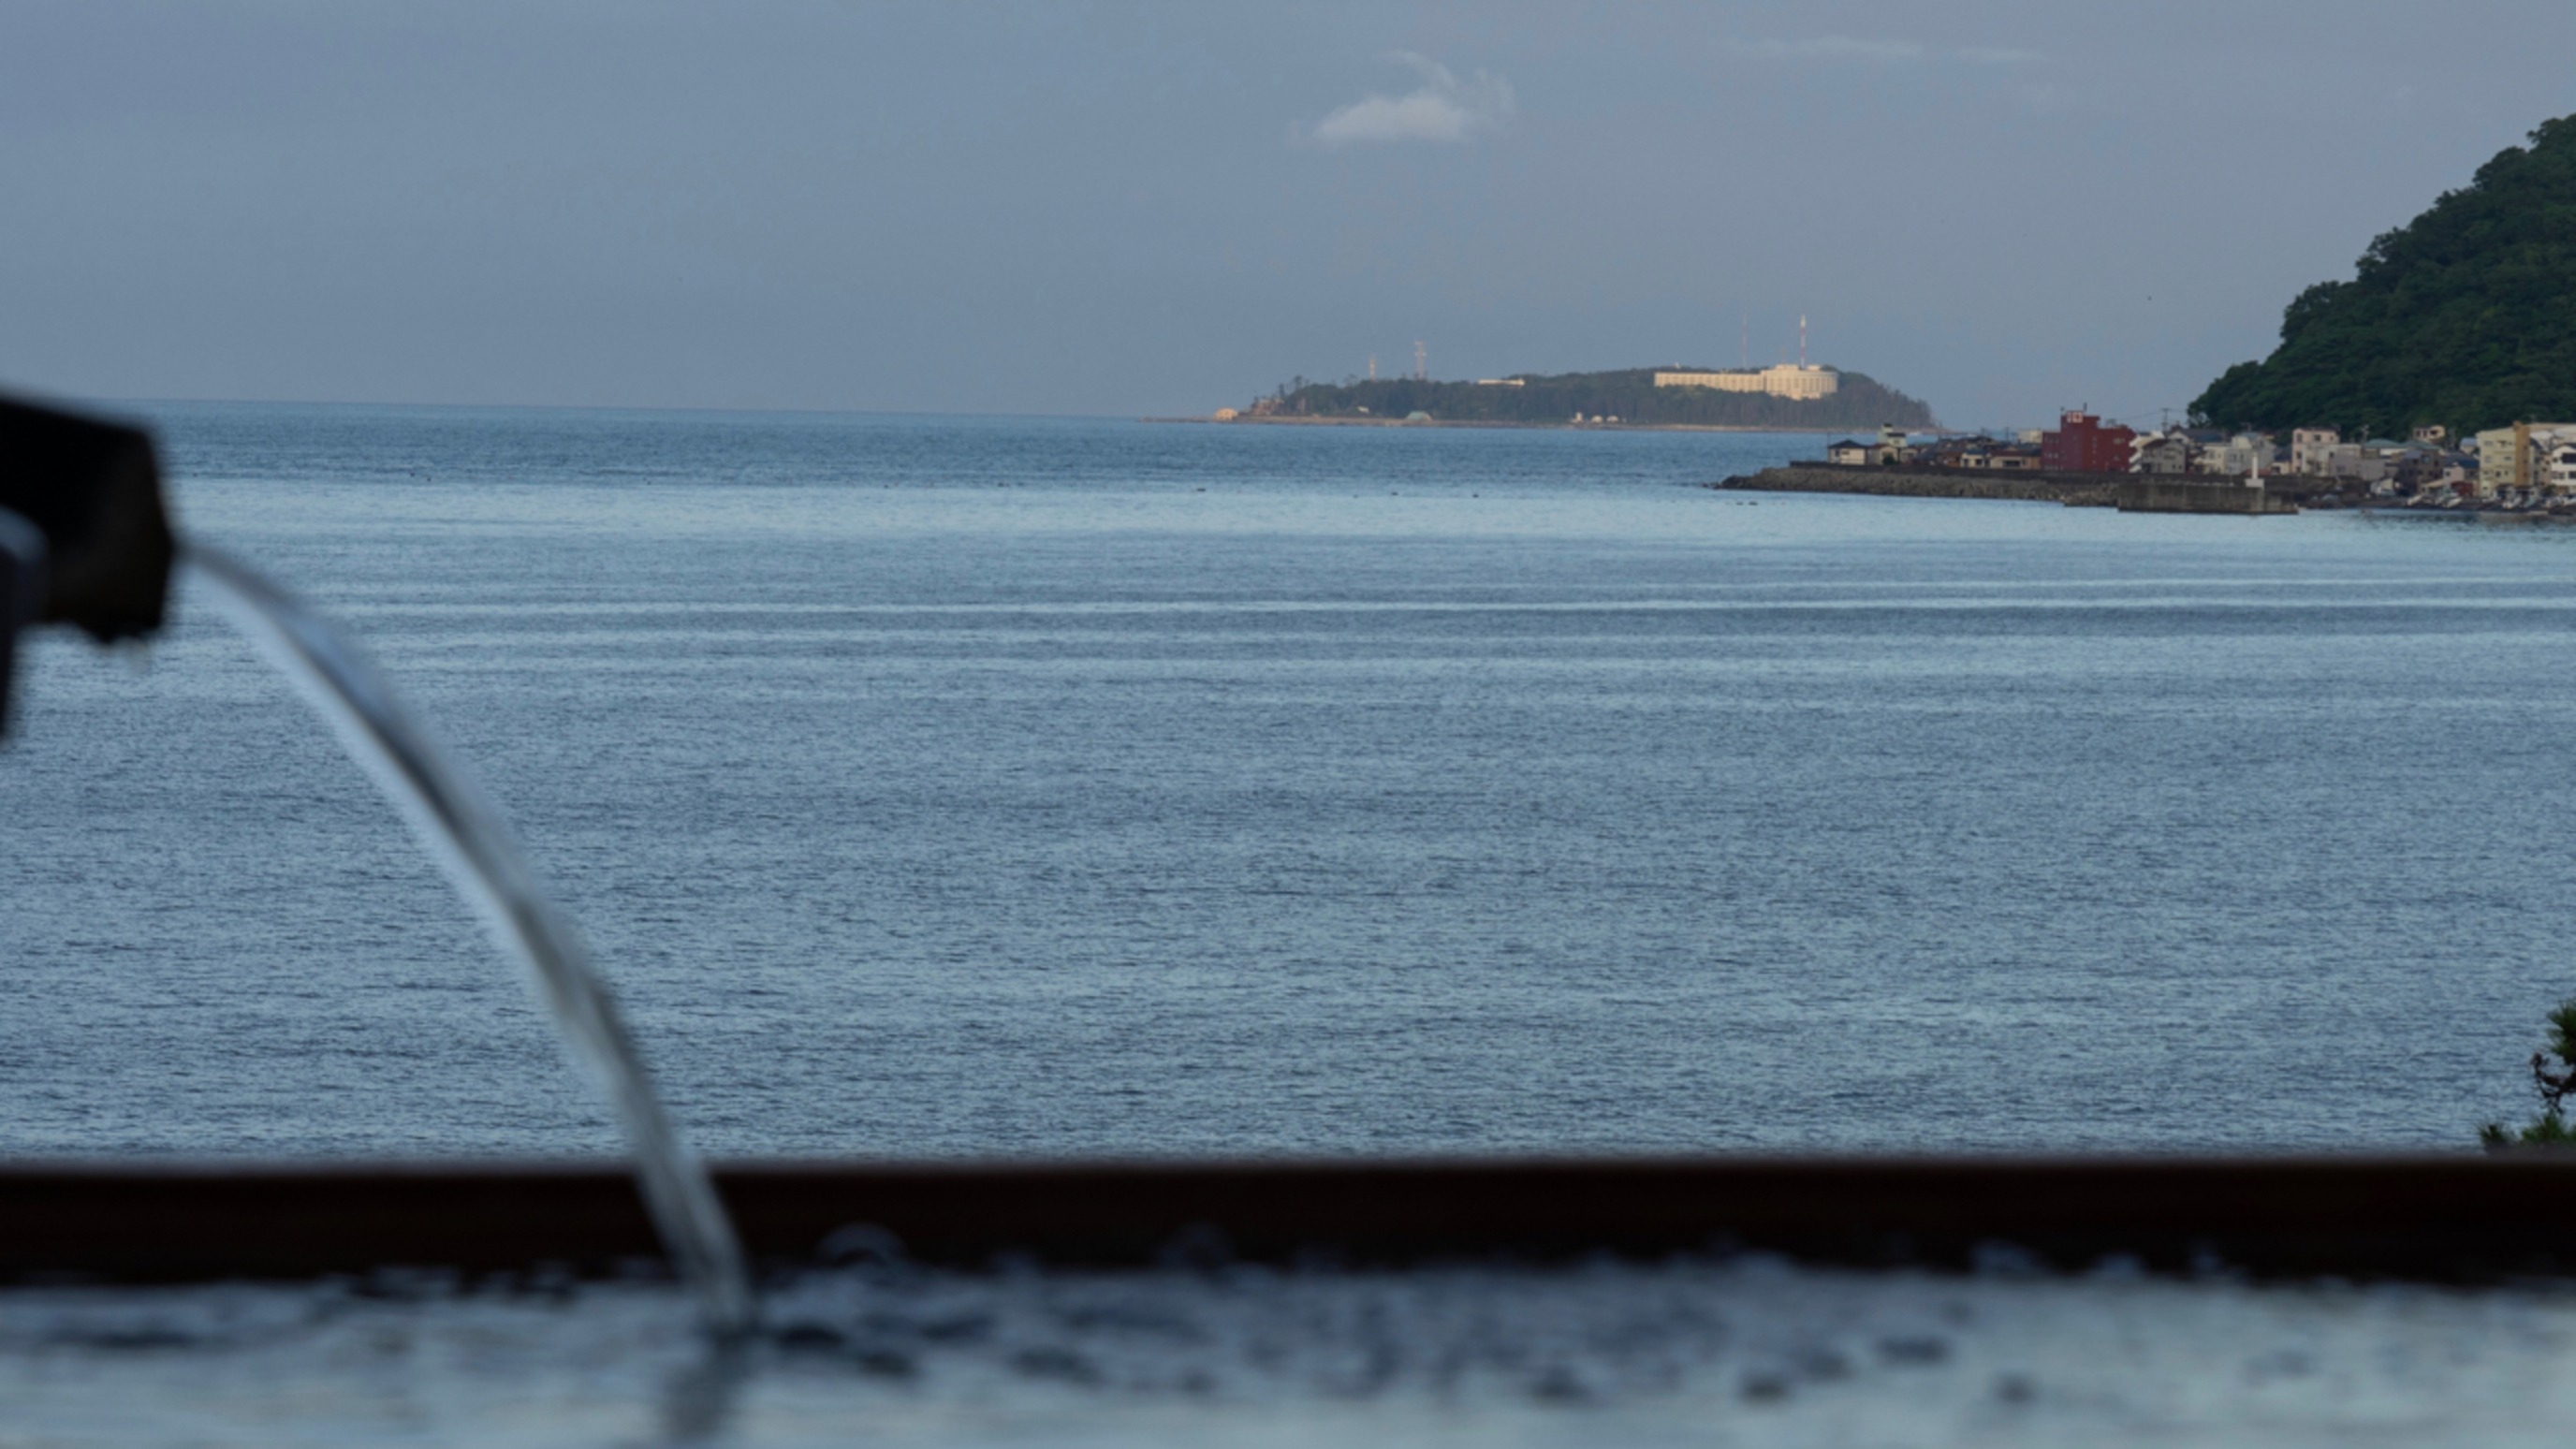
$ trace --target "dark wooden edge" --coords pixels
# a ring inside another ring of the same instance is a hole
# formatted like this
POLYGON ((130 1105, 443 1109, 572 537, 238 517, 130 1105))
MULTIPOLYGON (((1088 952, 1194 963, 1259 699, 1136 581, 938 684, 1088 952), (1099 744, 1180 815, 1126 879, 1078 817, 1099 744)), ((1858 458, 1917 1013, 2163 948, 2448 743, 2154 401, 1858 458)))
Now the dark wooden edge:
MULTIPOLYGON (((2576 1187, 2576 1156, 2462 1154, 2405 1157, 1739 1158, 1665 1160, 941 1163, 770 1162, 719 1167, 718 1181, 751 1253, 771 1266, 810 1262, 839 1229, 844 1243, 896 1240, 915 1261, 978 1268, 1017 1255, 1059 1265, 1136 1265, 1217 1258, 1372 1265, 1505 1257, 1545 1261, 1605 1252, 1629 1257, 1759 1248, 1821 1263, 1959 1267, 2002 1245, 2063 1268, 2124 1254, 2155 1270, 2234 1269, 2261 1276, 2338 1276, 2468 1282, 2576 1271, 2563 1205, 2576 1187)), ((0 1279, 150 1281, 309 1277, 409 1264, 481 1273, 552 1265, 598 1273, 657 1254, 629 1178, 611 1163, 108 1164, 0 1163, 0 1279)))

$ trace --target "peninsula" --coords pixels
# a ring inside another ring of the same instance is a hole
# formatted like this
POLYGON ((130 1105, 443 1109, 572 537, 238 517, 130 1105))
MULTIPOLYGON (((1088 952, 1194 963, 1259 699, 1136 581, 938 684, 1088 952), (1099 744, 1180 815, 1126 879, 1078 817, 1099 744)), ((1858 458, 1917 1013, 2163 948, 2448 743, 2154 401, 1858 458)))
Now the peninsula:
POLYGON ((1498 426, 1598 426, 1804 431, 1938 427, 1927 405, 1861 374, 1819 366, 1784 365, 1770 368, 1709 369, 1678 366, 1550 375, 1528 374, 1468 381, 1351 378, 1328 384, 1297 378, 1244 409, 1222 409, 1216 417, 1223 422, 1398 423, 1498 426))

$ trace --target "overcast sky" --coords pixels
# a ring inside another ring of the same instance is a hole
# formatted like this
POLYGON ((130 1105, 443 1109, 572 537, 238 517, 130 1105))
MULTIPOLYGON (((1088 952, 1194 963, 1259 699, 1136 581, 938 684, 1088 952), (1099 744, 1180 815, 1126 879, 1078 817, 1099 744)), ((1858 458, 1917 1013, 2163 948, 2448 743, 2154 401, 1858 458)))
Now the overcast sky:
POLYGON ((2149 420, 2274 340, 2280 308, 2548 116, 2576 110, 2571 0, 1873 3, 1188 5, 707 3, 170 4, 12 0, 0 6, 0 383, 73 396, 1195 414, 1307 377, 1402 369, 1421 338, 1438 377, 1701 362, 1779 361, 1809 315, 1813 356, 1925 397, 1951 425, 2032 424, 2073 403, 2149 420))

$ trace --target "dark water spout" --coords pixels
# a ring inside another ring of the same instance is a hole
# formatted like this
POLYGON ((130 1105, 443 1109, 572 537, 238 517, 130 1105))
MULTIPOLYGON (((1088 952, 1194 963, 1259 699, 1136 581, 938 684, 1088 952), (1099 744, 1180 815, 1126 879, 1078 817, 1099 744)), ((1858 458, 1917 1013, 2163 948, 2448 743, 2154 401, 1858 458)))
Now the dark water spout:
POLYGON ((190 544, 182 561, 211 591, 230 619, 287 675, 374 779, 506 952, 526 966, 571 1052, 608 1098, 630 1145, 644 1202, 681 1276, 697 1295, 707 1327, 720 1338, 737 1338, 755 1326, 756 1308, 738 1238, 704 1168, 682 1141, 570 920, 542 893, 500 814, 430 740, 380 676, 337 632, 275 585, 220 553, 190 544))

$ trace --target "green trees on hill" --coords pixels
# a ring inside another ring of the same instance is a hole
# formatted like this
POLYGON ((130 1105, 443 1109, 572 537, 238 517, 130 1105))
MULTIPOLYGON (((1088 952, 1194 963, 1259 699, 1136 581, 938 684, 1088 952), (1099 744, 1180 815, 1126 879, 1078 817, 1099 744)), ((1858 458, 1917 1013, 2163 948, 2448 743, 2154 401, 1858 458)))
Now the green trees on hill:
POLYGON ((1375 417, 1401 419, 1418 410, 1439 421, 1565 424, 1578 413, 1587 418, 1617 417, 1622 423, 1873 430, 1882 424, 1928 429, 1937 426, 1927 405, 1855 372, 1840 372, 1838 392, 1823 399, 1796 400, 1755 393, 1728 393, 1705 388, 1657 388, 1652 369, 1547 376, 1525 375, 1517 387, 1404 379, 1313 383, 1300 378, 1260 405, 1265 414, 1290 417, 1375 417))
POLYGON ((2531 134, 2529 148, 2508 148, 2480 168, 2469 186, 2446 194, 2409 225, 2378 237, 2361 257, 2353 280, 2323 282, 2301 293, 2284 312, 2280 345, 2269 358, 2230 368, 2192 403, 2194 419, 2211 425, 2273 429, 2322 424, 2396 437, 2416 424, 2441 423, 2472 431, 2527 420, 2576 419, 2576 116, 2547 121, 2531 134))
POLYGON ((2515 1132, 2496 1122, 2481 1128, 2481 1140, 2491 1151, 2517 1145, 2565 1147, 2576 1144, 2576 1131, 2570 1128, 2565 1113, 2565 1099, 2576 1090, 2576 999, 2561 1004, 2549 1017, 2550 1030, 2544 1050, 2533 1053, 2529 1067, 2543 1110, 2539 1119, 2515 1132))

